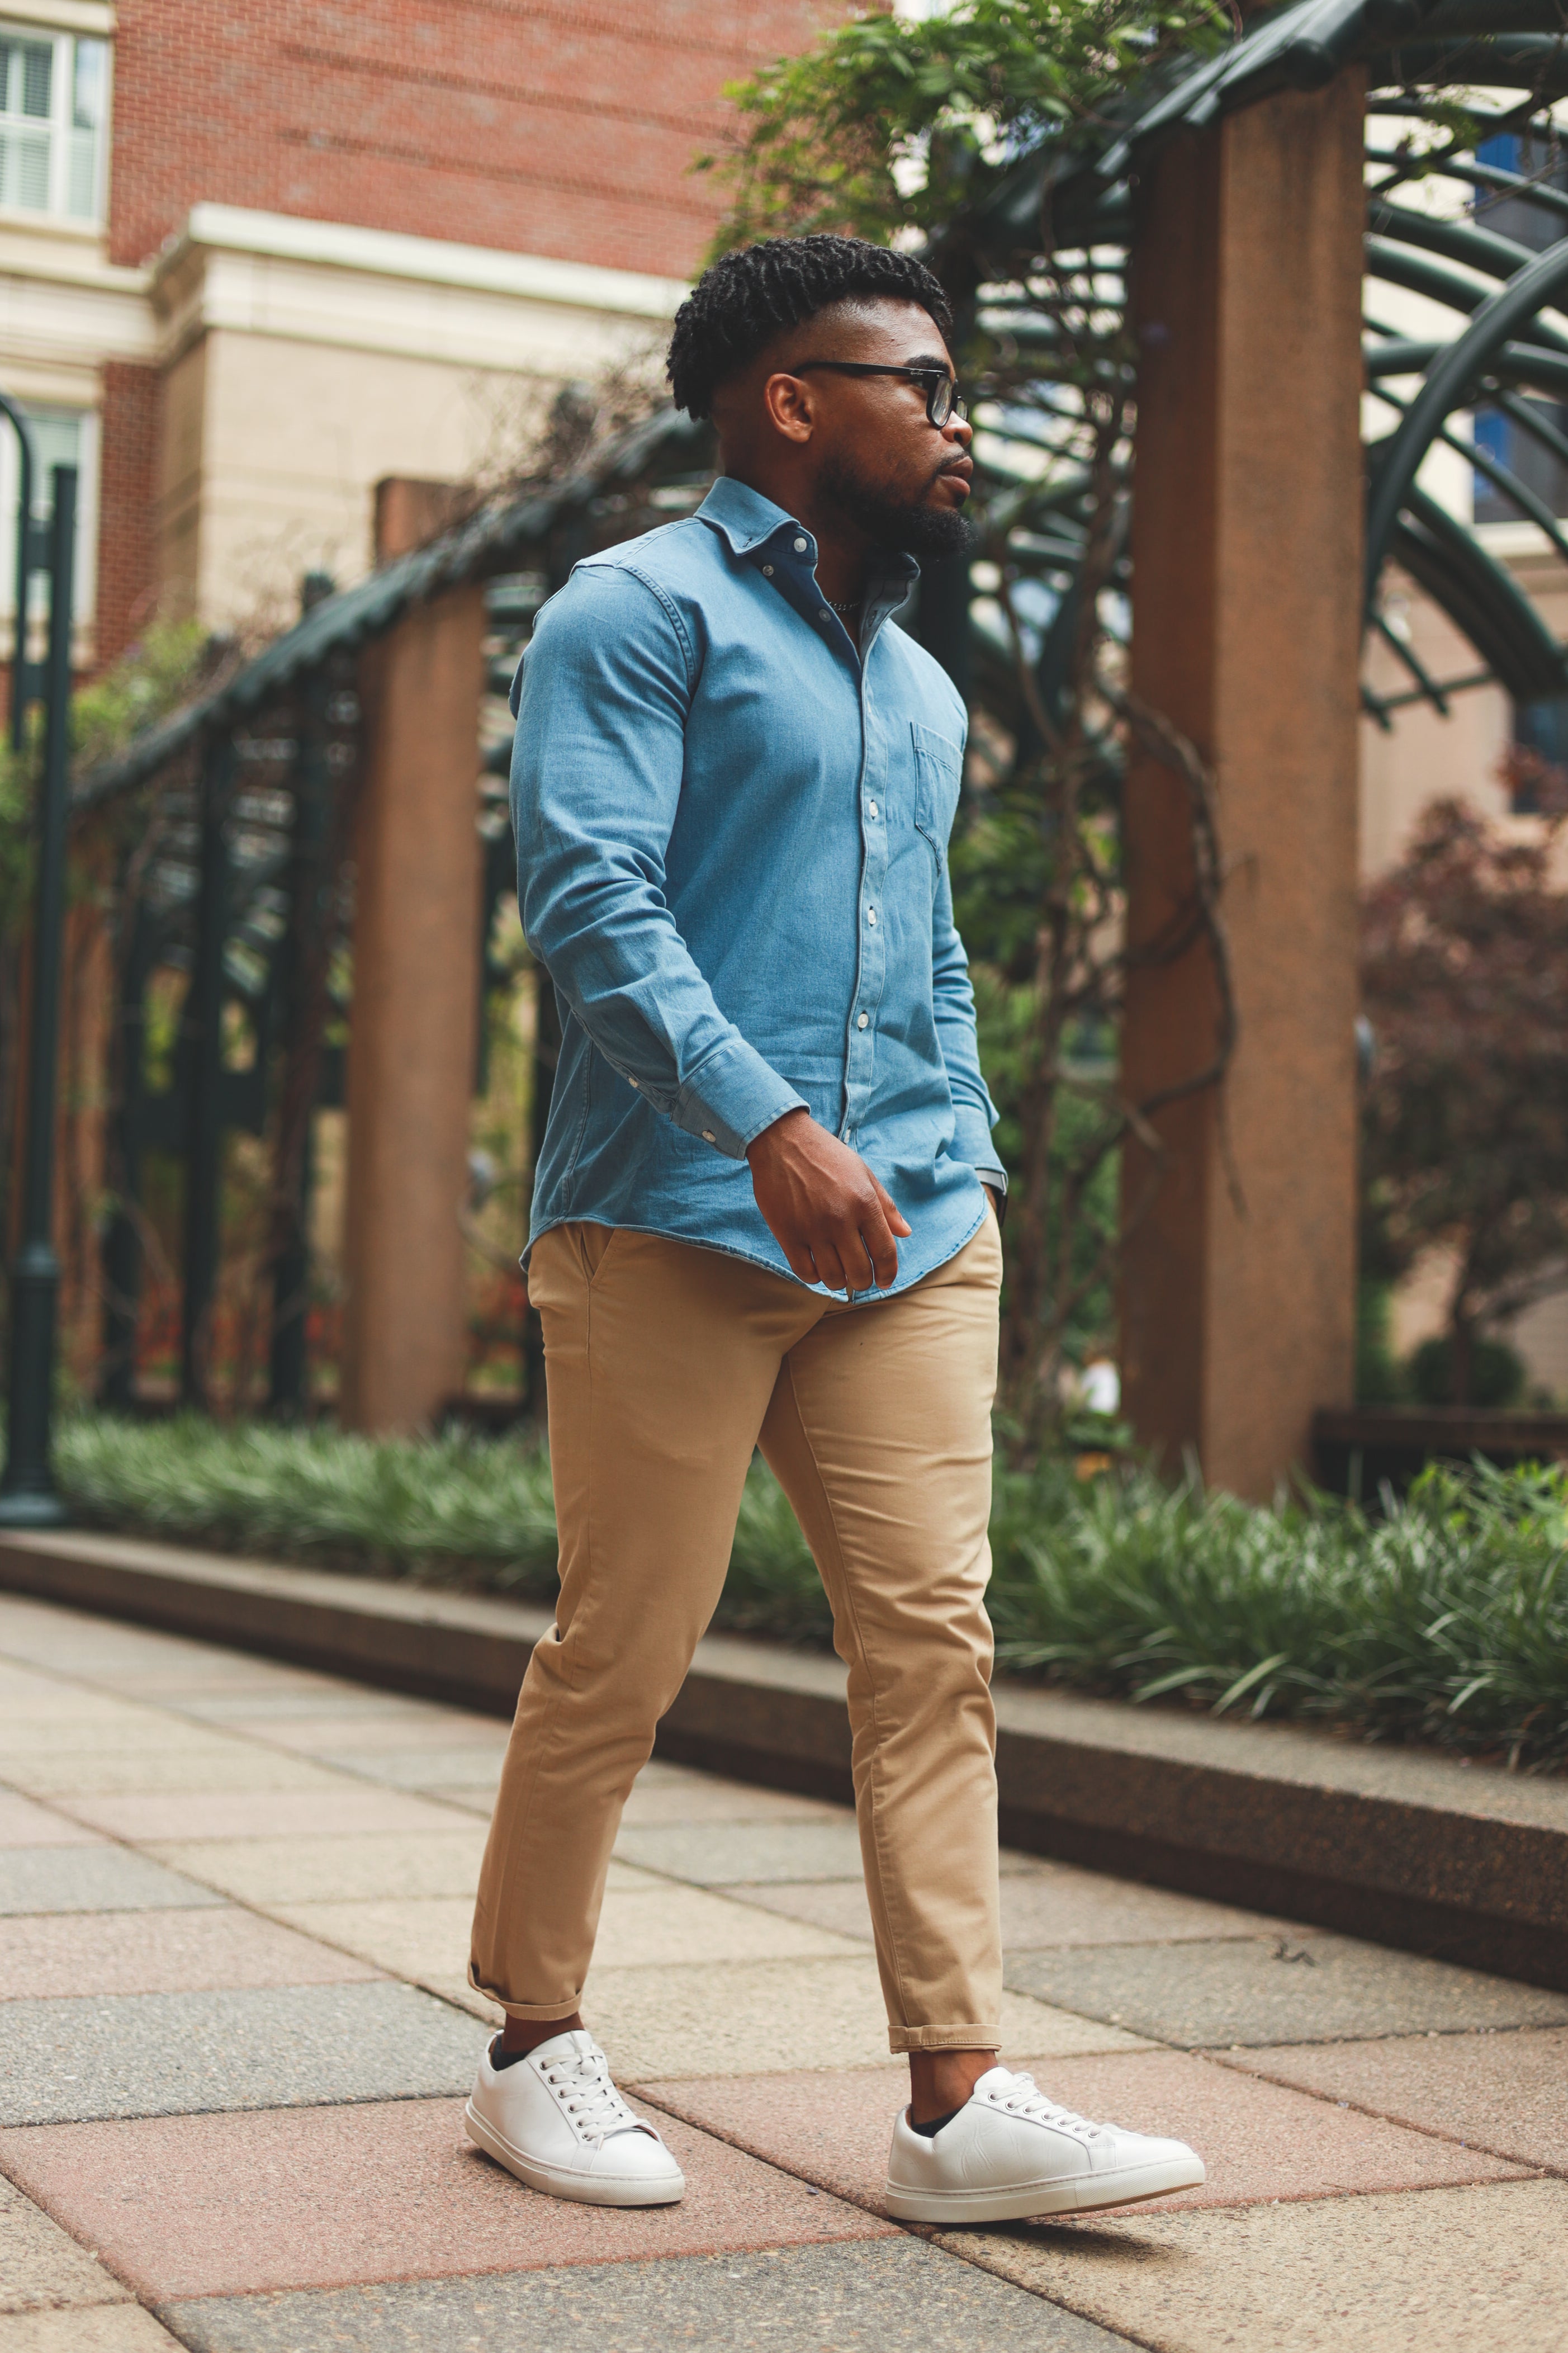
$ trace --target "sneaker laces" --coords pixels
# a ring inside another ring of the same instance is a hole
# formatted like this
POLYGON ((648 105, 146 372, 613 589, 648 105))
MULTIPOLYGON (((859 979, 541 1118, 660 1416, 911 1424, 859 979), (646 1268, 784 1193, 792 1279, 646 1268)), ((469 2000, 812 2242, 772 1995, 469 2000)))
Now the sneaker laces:
POLYGON ((597 2144, 617 2133, 631 2130, 649 2132, 653 2129, 632 2113, 613 2083, 605 2054, 596 2049, 570 2059, 563 2057, 552 2061, 540 2071, 559 2104, 583 2138, 597 2144))
POLYGON ((994 2092, 986 2095, 993 2104, 1009 2113, 1017 2114, 1082 2139, 1086 2144, 1108 2137, 1110 2129, 1053 2102, 1039 2091, 1029 2073, 1014 2074, 1011 2089, 1005 2093, 994 2092))

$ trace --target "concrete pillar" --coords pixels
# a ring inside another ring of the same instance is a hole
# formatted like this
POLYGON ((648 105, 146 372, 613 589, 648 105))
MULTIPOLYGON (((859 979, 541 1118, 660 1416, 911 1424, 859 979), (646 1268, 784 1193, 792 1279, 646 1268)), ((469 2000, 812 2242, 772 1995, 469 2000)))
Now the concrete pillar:
MULTIPOLYGON (((1169 1155, 1152 1208, 1133 1233, 1123 1262, 1122 1345, 1125 1405, 1137 1432, 1173 1469, 1191 1449, 1211 1483, 1258 1497, 1307 1457, 1312 1409, 1351 1400, 1354 1313, 1357 681, 1362 527, 1360 311, 1363 88, 1349 73, 1321 93, 1273 98, 1166 150, 1145 187, 1135 265, 1134 313, 1140 343, 1131 675, 1135 691, 1192 737, 1215 771, 1239 1039, 1224 1087, 1174 1104, 1153 1121, 1169 1155)), ((1212 958, 1197 944, 1173 965, 1132 973, 1128 989, 1122 1082, 1134 1102, 1194 1072, 1212 1058, 1218 1010, 1212 958)), ((1131 943, 1155 941, 1190 893, 1192 869, 1184 787, 1171 771, 1142 755, 1131 764, 1125 803, 1131 943)), ((1128 1210, 1145 1194, 1151 1156, 1135 1145, 1124 1158, 1128 1210)))
MULTIPOLYGON (((362 668, 367 757, 357 817, 353 1010, 348 1063, 348 1164, 345 1227, 347 1295, 342 1414, 345 1426, 368 1432, 408 1431, 426 1425, 445 1398, 462 1388, 466 1365, 465 1246, 458 1220, 468 1186, 468 1117, 476 1055, 481 865, 476 825, 484 623, 482 588, 474 585, 417 608, 367 654, 362 668)), ((440 529, 452 493, 443 485, 392 480, 377 487, 377 555, 396 555, 440 529)))

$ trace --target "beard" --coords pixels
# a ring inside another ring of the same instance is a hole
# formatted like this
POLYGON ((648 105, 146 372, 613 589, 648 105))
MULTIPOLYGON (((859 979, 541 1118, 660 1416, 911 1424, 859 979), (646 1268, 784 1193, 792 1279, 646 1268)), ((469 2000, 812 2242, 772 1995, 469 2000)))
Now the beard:
POLYGON ((841 459, 825 465, 820 486, 866 533, 874 544, 885 551, 937 560, 967 553, 975 537, 963 510, 900 500, 889 494, 886 487, 858 474, 841 459))

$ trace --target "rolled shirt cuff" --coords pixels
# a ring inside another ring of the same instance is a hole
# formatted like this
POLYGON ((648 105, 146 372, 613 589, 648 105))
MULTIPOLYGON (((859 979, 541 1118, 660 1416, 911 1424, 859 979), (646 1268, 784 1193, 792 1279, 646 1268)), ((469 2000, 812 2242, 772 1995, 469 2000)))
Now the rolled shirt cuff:
POLYGON ((810 1107, 738 1033, 718 1045, 680 1088, 674 1114, 677 1124, 732 1159, 743 1159, 750 1142, 789 1112, 810 1107))
POLYGON ((997 1166, 998 1157, 989 1122, 982 1111, 971 1104, 957 1104, 954 1108, 954 1131, 950 1151, 954 1158, 968 1163, 978 1171, 994 1172, 1005 1188, 1005 1180, 997 1166))

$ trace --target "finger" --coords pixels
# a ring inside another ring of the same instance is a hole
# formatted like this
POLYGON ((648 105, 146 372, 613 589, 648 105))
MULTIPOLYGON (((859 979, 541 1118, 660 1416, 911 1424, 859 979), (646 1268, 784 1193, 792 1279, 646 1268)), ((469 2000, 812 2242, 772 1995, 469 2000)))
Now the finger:
POLYGON ((829 1291, 847 1293, 851 1287, 837 1250, 831 1239, 826 1236, 812 1244, 812 1255, 816 1263, 816 1277, 829 1291))
MULTIPOLYGON (((898 1268, 898 1248, 882 1206, 883 1198, 873 1198, 861 1214, 860 1236, 879 1287, 887 1290, 896 1282, 898 1268)), ((910 1230, 905 1225, 901 1229, 906 1233, 910 1230)))
POLYGON ((779 1240, 792 1271, 805 1283, 813 1284, 819 1279, 809 1249, 796 1242, 784 1240, 783 1237, 775 1237, 779 1240))
POLYGON ((841 1263, 851 1277, 853 1290, 859 1292, 870 1289, 878 1281, 876 1264, 863 1228, 872 1222, 875 1212, 862 1211, 860 1226, 846 1228, 837 1238, 837 1248, 841 1263))
POLYGON ((885 1187, 871 1171, 868 1170, 889 1228, 893 1234, 908 1237, 913 1230, 885 1187))

